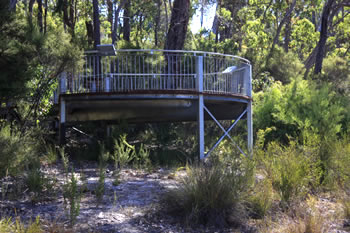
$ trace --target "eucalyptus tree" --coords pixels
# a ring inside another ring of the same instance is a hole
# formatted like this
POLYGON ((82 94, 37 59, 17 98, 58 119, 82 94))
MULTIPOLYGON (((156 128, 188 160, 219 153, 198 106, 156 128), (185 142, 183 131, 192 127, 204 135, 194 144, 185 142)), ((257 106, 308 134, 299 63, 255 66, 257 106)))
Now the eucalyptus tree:
POLYGON ((187 32, 190 15, 190 0, 174 0, 173 6, 172 9, 170 25, 168 31, 164 48, 167 50, 182 50, 184 46, 187 32))

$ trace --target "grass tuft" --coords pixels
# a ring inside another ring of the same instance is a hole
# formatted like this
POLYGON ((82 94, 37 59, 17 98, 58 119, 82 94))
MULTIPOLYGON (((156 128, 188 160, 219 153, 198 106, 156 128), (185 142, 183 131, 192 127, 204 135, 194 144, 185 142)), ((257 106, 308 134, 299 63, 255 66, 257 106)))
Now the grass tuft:
POLYGON ((243 207, 242 202, 252 181, 252 169, 251 162, 244 158, 231 159, 231 164, 221 162, 217 160, 207 164, 202 164, 197 166, 187 167, 187 175, 176 189, 169 191, 165 199, 170 212, 179 214, 185 217, 186 223, 212 225, 222 227, 229 225, 234 225, 241 224, 241 220, 246 216, 245 208, 243 207))

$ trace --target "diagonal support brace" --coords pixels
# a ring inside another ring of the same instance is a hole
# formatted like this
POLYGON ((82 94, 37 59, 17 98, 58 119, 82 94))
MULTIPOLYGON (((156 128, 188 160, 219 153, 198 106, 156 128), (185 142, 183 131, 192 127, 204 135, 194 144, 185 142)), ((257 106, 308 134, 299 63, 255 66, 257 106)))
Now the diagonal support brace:
POLYGON ((233 140, 228 133, 232 130, 243 116, 247 113, 247 109, 244 110, 241 114, 229 128, 227 131, 222 127, 222 126, 215 118, 205 106, 204 107, 205 109, 208 113, 214 120, 224 132, 224 135, 220 137, 220 138, 214 145, 206 154, 205 157, 209 156, 213 150, 217 147, 226 136, 230 138, 235 145, 244 156, 246 156, 246 155, 243 151, 233 140))

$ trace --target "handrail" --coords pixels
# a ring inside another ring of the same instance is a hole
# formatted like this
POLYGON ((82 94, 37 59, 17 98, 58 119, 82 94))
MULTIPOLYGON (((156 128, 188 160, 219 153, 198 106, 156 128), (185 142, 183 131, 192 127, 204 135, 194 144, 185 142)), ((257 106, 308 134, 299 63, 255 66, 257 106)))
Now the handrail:
POLYGON ((76 93, 119 92, 159 90, 173 91, 177 90, 199 91, 199 82, 203 87, 203 92, 223 94, 237 94, 251 97, 251 65, 248 60, 234 55, 216 53, 212 52, 194 51, 170 50, 159 50, 147 49, 143 50, 135 49, 123 49, 121 50, 116 50, 116 55, 104 55, 95 50, 85 52, 85 63, 81 71, 73 70, 68 70, 60 76, 60 84, 59 93, 71 94, 76 93), (197 81, 201 78, 201 82, 197 81))
MULTIPOLYGON (((206 55, 213 55, 229 57, 239 59, 243 61, 248 64, 250 64, 250 61, 247 59, 235 55, 225 54, 214 52, 199 51, 185 50, 171 50, 151 49, 120 49, 115 51, 116 53, 121 52, 148 52, 152 53, 152 52, 179 53, 190 53, 194 55, 201 54, 205 56, 206 55)), ((97 54, 100 52, 97 50, 89 50, 84 52, 86 53, 84 54, 97 54)), ((114 56, 112 55, 107 55, 110 56, 114 56)))

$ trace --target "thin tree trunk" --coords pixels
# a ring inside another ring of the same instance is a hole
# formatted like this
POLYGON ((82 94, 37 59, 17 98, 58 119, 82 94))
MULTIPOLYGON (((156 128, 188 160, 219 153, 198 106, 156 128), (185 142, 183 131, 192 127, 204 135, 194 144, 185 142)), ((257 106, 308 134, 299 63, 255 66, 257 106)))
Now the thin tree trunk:
POLYGON ((123 0, 118 6, 116 10, 115 8, 115 12, 114 23, 112 33, 112 44, 115 44, 117 36, 117 32, 119 21, 119 15, 120 11, 124 6, 126 2, 126 0, 123 0))
POLYGON ((29 15, 30 19, 32 19, 33 11, 33 6, 35 2, 35 0, 30 0, 29 3, 28 7, 29 15))
POLYGON ((204 13, 205 0, 201 0, 201 12, 200 21, 201 29, 203 27, 204 13))
POLYGON ((113 4, 112 0, 107 0, 107 10, 108 12, 107 19, 110 24, 111 28, 110 27, 111 31, 111 34, 109 34, 110 39, 112 37, 113 25, 113 4))
POLYGON ((318 48, 316 53, 315 68, 314 73, 317 74, 321 73, 323 61, 323 59, 325 55, 325 49, 326 43, 328 36, 328 23, 329 17, 333 3, 336 1, 334 0, 328 0, 323 9, 321 20, 321 27, 320 38, 318 44, 318 48))
POLYGON ((269 54, 269 58, 271 56, 275 46, 278 42, 279 41, 279 37, 282 27, 286 22, 290 16, 293 11, 296 4, 296 0, 293 0, 292 4, 286 13, 282 20, 278 26, 275 37, 274 38, 273 43, 270 50, 269 54))
POLYGON ((93 44, 94 33, 93 30, 93 25, 91 21, 85 21, 86 28, 87 32, 88 44, 91 45, 93 44))
POLYGON ((42 0, 37 0, 38 6, 38 11, 37 16, 38 24, 40 32, 43 32, 43 13, 42 4, 42 0))
POLYGON ((47 19, 48 5, 48 0, 45 0, 45 4, 44 2, 45 6, 44 17, 44 34, 46 34, 47 30, 47 19))
POLYGON ((127 0, 126 4, 125 5, 124 10, 123 27, 123 38, 124 40, 129 42, 130 40, 130 0, 127 0))
POLYGON ((74 0, 70 0, 69 10, 70 8, 69 17, 69 25, 71 32, 72 37, 74 37, 75 33, 75 5, 74 0))
POLYGON ((157 0, 157 15, 155 19, 154 35, 155 37, 155 46, 158 46, 158 33, 160 21, 161 3, 162 4, 161 0, 157 0))
POLYGON ((286 23, 285 32, 284 46, 284 50, 287 54, 289 50, 289 44, 291 41, 291 29, 292 31, 291 24, 291 20, 292 18, 290 14, 289 16, 286 23))
POLYGON ((166 0, 164 0, 165 12, 165 32, 168 32, 168 28, 169 22, 168 13, 167 4, 166 0))
POLYGON ((10 0, 10 6, 9 7, 10 11, 16 11, 16 8, 17 0, 10 0))
POLYGON ((100 42, 100 26, 99 13, 99 9, 98 0, 93 0, 93 28, 94 42, 94 46, 96 49, 98 44, 99 46, 100 42))

